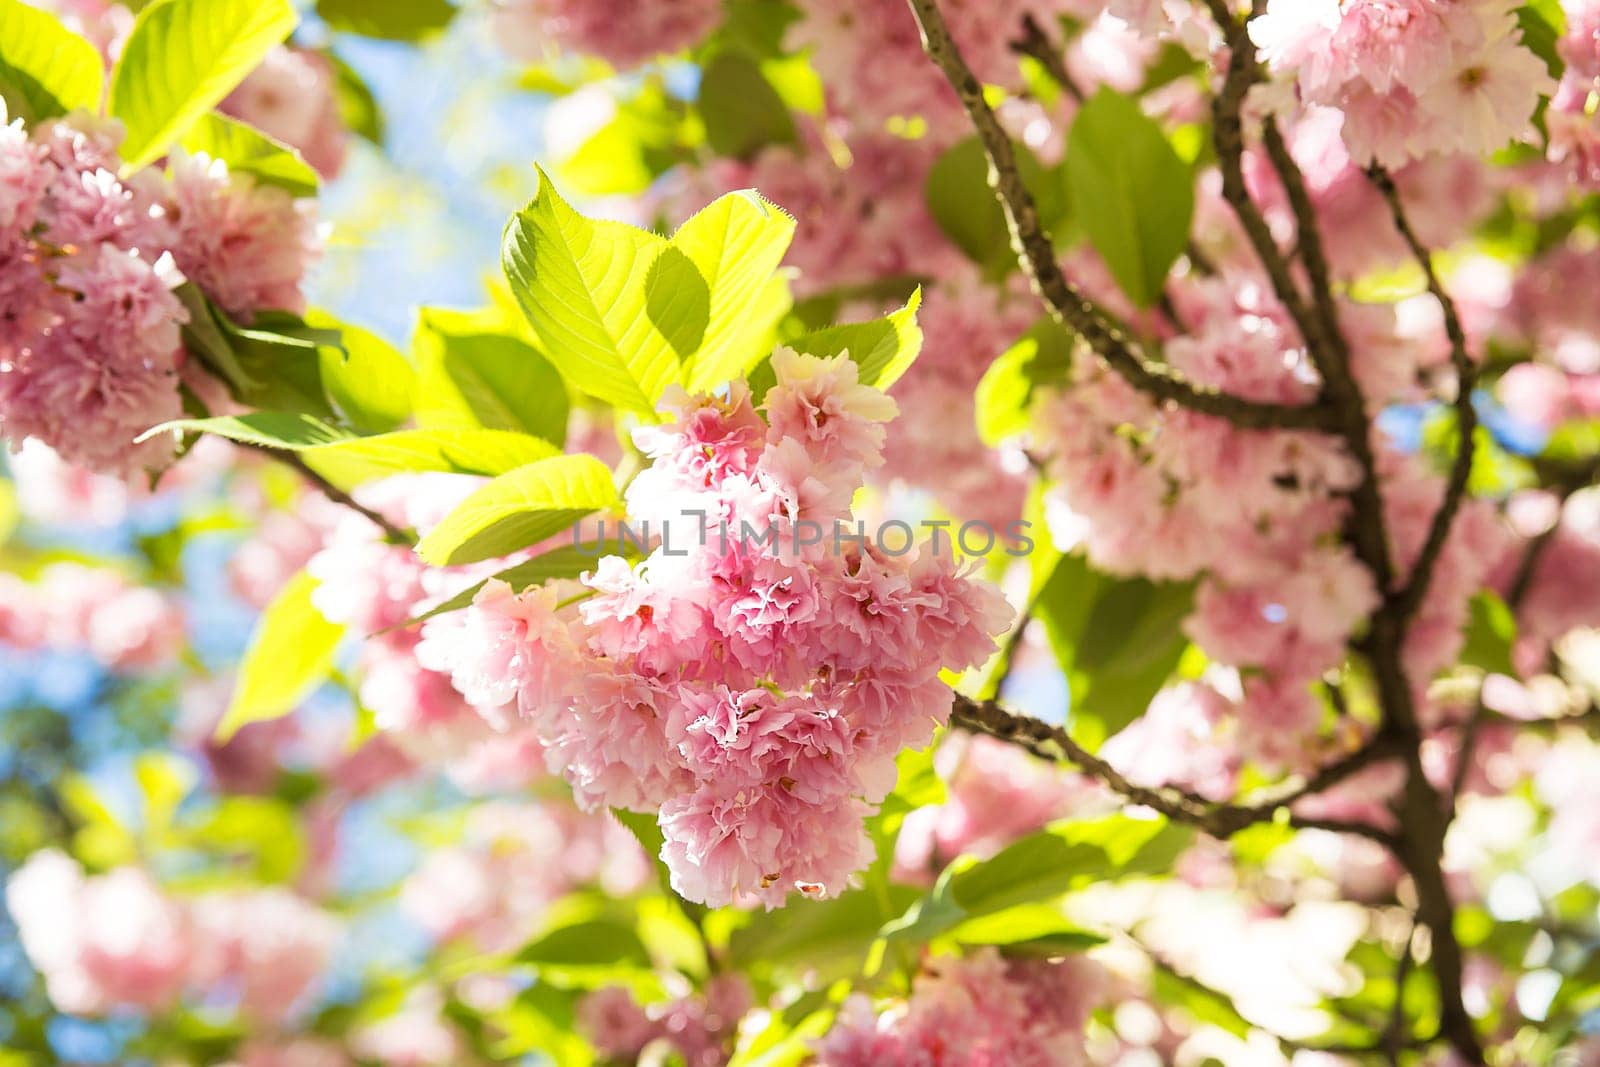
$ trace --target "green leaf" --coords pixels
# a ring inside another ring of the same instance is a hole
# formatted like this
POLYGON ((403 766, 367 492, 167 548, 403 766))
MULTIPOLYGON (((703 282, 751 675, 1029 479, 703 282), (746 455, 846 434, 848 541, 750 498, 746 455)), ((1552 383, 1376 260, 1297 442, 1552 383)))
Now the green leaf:
POLYGON ((545 459, 503 474, 467 498, 417 545, 418 556, 432 565, 454 565, 498 557, 527 547, 563 530, 587 514, 616 506, 618 498, 610 471, 600 461, 589 455, 564 455, 545 459))
POLYGON ((127 171, 135 170, 166 154, 194 122, 220 102, 296 25, 297 17, 291 0, 157 0, 141 12, 113 72, 108 112, 122 121, 127 132, 121 149, 127 171))
POLYGON ((315 196, 318 188, 318 175, 301 157, 296 150, 279 142, 244 122, 213 112, 201 116, 182 138, 181 145, 189 153, 202 153, 225 162, 231 171, 250 174, 261 183, 280 187, 297 197, 315 196))
POLYGON ((673 235, 670 246, 686 256, 707 288, 706 320, 692 358, 686 362, 686 389, 704 393, 745 375, 756 362, 771 351, 777 324, 791 304, 786 280, 775 274, 794 235, 795 219, 750 190, 725 194, 686 221, 673 235))
POLYGON ((317 583, 304 570, 291 579, 259 618, 238 671, 235 693, 216 731, 218 741, 226 741, 240 728, 251 723, 274 720, 288 714, 330 675, 335 651, 346 628, 327 621, 310 600, 317 583))
POLYGON ((329 420, 336 416, 323 381, 323 349, 343 349, 339 331, 312 326, 292 314, 270 311, 258 313, 249 328, 235 324, 190 282, 174 291, 190 314, 182 333, 189 350, 229 388, 231 395, 248 406, 259 409, 305 413, 329 420))
POLYGON ((173 431, 209 433, 243 443, 298 453, 307 465, 339 485, 348 487, 394 474, 429 471, 495 476, 559 455, 557 448, 545 441, 522 433, 481 429, 451 430, 421 429, 358 437, 303 414, 257 412, 244 415, 174 421, 146 432, 144 436, 173 431))
POLYGON ((1521 32, 1522 43, 1544 61, 1551 77, 1557 79, 1562 77, 1566 65, 1558 50, 1558 43, 1566 32, 1566 16, 1560 0, 1531 0, 1516 9, 1515 13, 1521 32))
POLYGON ((1136 819, 1122 814, 1087 820, 1065 820, 1020 839, 988 860, 961 859, 947 866, 932 889, 879 931, 887 940, 923 943, 945 936, 970 944, 1017 944, 1034 941, 1031 951, 1049 954, 1080 950, 1100 940, 1070 923, 1058 910, 1044 905, 1066 893, 1100 882, 1165 873, 1192 837, 1192 831, 1157 819, 1136 819))
POLYGON ((1142 714, 1177 666, 1187 642, 1179 626, 1192 605, 1192 586, 1186 583, 1160 584, 1141 579, 1114 579, 1093 572, 1080 553, 1061 557, 1034 599, 1035 614, 1043 621, 1053 651, 1068 680, 1072 703, 1069 721, 1076 740, 1092 750, 1142 714))
POLYGON ((406 357, 381 337, 363 328, 344 323, 322 313, 312 312, 306 318, 312 327, 338 329, 341 340, 340 347, 319 347, 319 368, 323 388, 344 420, 364 432, 379 433, 395 429, 411 416, 414 397, 418 392, 417 374, 406 357))
POLYGON ((544 352, 572 387, 619 407, 650 415, 666 386, 680 382, 683 347, 692 342, 695 321, 704 322, 708 314, 706 283, 681 268, 690 261, 680 252, 663 268, 658 264, 668 245, 663 238, 621 223, 583 218, 561 199, 541 169, 538 195, 507 225, 502 248, 503 266, 511 287, 544 352))
POLYGON ((1188 642, 1180 626, 1193 607, 1193 585, 1186 583, 1153 583, 1140 578, 1111 583, 1094 603, 1076 646, 1069 682, 1072 703, 1070 721, 1079 742, 1095 747, 1139 717, 1176 669, 1188 642))
POLYGON ((99 52, 91 43, 67 29, 53 14, 17 0, 0 0, 0 97, 10 118, 33 125, 79 108, 94 111, 100 107, 105 68, 99 52))
POLYGON ((1470 614, 1465 633, 1465 644, 1460 658, 1462 663, 1493 673, 1499 673, 1514 677, 1520 676, 1511 659, 1511 652, 1517 636, 1517 625, 1514 613, 1501 598, 1487 590, 1475 595, 1470 604, 1470 614))
MULTIPOLYGON (((728 964, 742 970, 756 965, 799 966, 832 974, 855 968, 867 954, 885 918, 885 902, 869 890, 853 890, 831 900, 797 899, 779 911, 754 915, 749 923, 734 931, 729 941, 728 964)), ((917 895, 903 886, 888 886, 888 904, 891 914, 906 909, 917 895)))
POLYGON ((626 964, 648 967, 650 963, 649 955, 639 937, 631 927, 617 920, 598 918, 579 922, 547 932, 517 952, 516 959, 518 963, 568 966, 626 964))
MULTIPOLYGON (((576 578, 595 567, 596 555, 592 552, 579 549, 575 546, 561 546, 493 574, 492 579, 506 582, 513 590, 518 592, 554 579, 576 578)), ((420 618, 426 618, 467 607, 490 578, 470 586, 433 608, 420 618)))
POLYGON ((1062 821, 1018 840, 987 861, 978 862, 951 877, 949 896, 969 916, 984 916, 1019 905, 1041 903, 1092 884, 1125 878, 1162 875, 1193 838, 1193 831, 1158 818, 1142 819, 1120 814, 1095 819, 1062 821))
POLYGON ((520 338, 488 332, 472 315, 435 309, 423 309, 414 343, 419 377, 417 420, 426 427, 513 430, 539 437, 558 446, 564 443, 568 417, 568 395, 560 374, 542 354, 520 338))
POLYGON ((384 118, 376 99, 363 79, 335 52, 324 49, 321 54, 331 63, 335 77, 335 95, 341 123, 352 132, 374 144, 381 145, 384 138, 384 118))
POLYGON ((1104 942, 1105 938, 1075 925, 1054 906, 1036 904, 1025 904, 965 920, 947 931, 948 938, 966 945, 997 945, 1008 955, 1039 956, 1059 956, 1083 951, 1104 942))
POLYGON ((1600 419, 1589 418, 1568 421, 1556 428, 1546 442, 1541 454, 1541 458, 1564 464, 1582 464, 1600 456, 1600 419))
POLYGON ((367 37, 401 41, 416 41, 447 26, 455 14, 456 8, 445 0, 317 0, 317 13, 332 29, 367 37))
POLYGON ((1145 115, 1134 99, 1103 88, 1079 110, 1069 134, 1065 162, 1066 181, 1071 203, 1080 206, 1075 215, 1121 288, 1140 307, 1150 306, 1160 298, 1168 271, 1187 244, 1194 203, 1192 172, 1168 143, 1159 125, 1145 115))
POLYGON ((1165 966, 1157 966, 1152 973, 1152 989, 1159 1003, 1175 1007, 1188 1014, 1195 1022, 1217 1027, 1238 1037, 1246 1037, 1255 1028, 1238 1011, 1227 996, 1165 966))
MULTIPOLYGON (((956 143, 944 152, 929 169, 923 191, 930 213, 944 234, 974 262, 999 274, 1015 268, 1015 259, 1003 211, 988 180, 989 166, 981 141, 974 135, 956 143)), ((1047 230, 1058 220, 1063 210, 1059 176, 1046 169, 1027 148, 1018 145, 1017 162, 1024 183, 1034 195, 1042 224, 1047 230)))
POLYGON ((142 441, 150 437, 170 431, 208 433, 241 443, 288 451, 299 451, 353 439, 350 434, 313 417, 300 413, 254 412, 239 416, 223 416, 201 419, 174 420, 145 431, 137 440, 142 441))
POLYGON ((1073 345, 1073 335, 1045 316, 991 364, 978 385, 975 397, 975 408, 978 433, 985 444, 991 447, 1027 429, 1034 390, 1041 385, 1063 382, 1070 370, 1073 345))
POLYGON ((793 118, 780 95, 755 62, 737 51, 722 51, 705 64, 700 80, 697 105, 704 123, 707 142, 718 155, 733 158, 747 158, 766 145, 796 143, 797 135, 793 118))
POLYGON ((238 876, 257 883, 282 883, 291 881, 302 868, 307 849, 303 830, 294 808, 274 797, 228 796, 222 798, 201 822, 183 834, 187 845, 230 865, 238 876))
POLYGON ((516 432, 474 429, 458 430, 418 429, 350 439, 309 449, 302 453, 307 465, 341 486, 348 487, 395 474, 422 471, 436 471, 494 477, 559 454, 558 448, 541 439, 516 432))
POLYGON ((847 351, 858 365, 860 382, 886 391, 907 371, 921 351, 923 334, 915 319, 921 300, 920 287, 912 295, 904 307, 883 318, 860 323, 841 325, 802 335, 789 343, 796 352, 829 358, 847 351))

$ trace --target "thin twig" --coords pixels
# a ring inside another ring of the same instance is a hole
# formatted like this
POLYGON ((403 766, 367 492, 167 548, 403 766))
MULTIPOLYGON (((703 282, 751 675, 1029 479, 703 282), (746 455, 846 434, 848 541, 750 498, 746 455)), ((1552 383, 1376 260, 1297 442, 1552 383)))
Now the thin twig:
POLYGON ((383 530, 386 539, 395 545, 413 546, 416 541, 415 533, 398 526, 379 513, 359 503, 349 493, 333 484, 307 464, 298 454, 248 442, 236 442, 243 447, 262 453, 292 468, 309 481, 330 500, 360 514, 383 530))
POLYGON ((1314 307, 1307 304, 1259 206, 1251 199, 1242 169, 1245 149, 1242 110, 1246 96, 1259 75, 1254 46, 1244 26, 1234 18, 1223 0, 1207 0, 1207 5, 1229 44, 1231 53, 1223 84, 1213 103, 1213 140, 1223 184, 1223 196, 1239 221, 1273 287, 1274 293, 1296 324, 1319 374, 1335 425, 1362 471, 1362 480, 1351 492, 1353 505, 1350 534, 1360 558, 1371 571, 1380 590, 1389 590, 1393 570, 1381 522, 1382 509, 1364 402, 1349 369, 1348 352, 1334 312, 1314 214, 1298 170, 1270 120, 1263 126, 1272 162, 1286 188, 1297 223, 1297 245, 1303 261, 1318 266, 1309 272, 1319 284, 1313 296, 1314 307))
MULTIPOLYGON (((1277 820, 1286 803, 1310 794, 1299 788, 1287 798, 1249 806, 1211 802, 1189 791, 1169 786, 1151 788, 1134 783, 1109 763, 1080 746, 1063 727, 1009 711, 993 700, 980 701, 955 693, 951 725, 1017 745, 1041 759, 1069 764, 1106 786, 1126 802, 1151 809, 1175 821, 1194 826, 1213 837, 1224 840, 1249 827, 1277 820)), ((1391 833, 1365 823, 1307 817, 1289 813, 1286 822, 1297 829, 1318 829, 1367 837, 1391 848, 1396 847, 1391 833)), ((1379 753, 1362 751, 1348 765, 1325 771, 1323 789, 1343 779, 1374 759, 1379 753)))
POLYGON ((983 94, 982 86, 958 52, 935 0, 908 0, 921 29, 926 53, 939 66, 958 95, 979 136, 990 165, 990 179, 1005 214, 1012 240, 1034 288, 1058 323, 1078 334, 1100 357, 1133 386, 1158 401, 1168 402, 1248 428, 1331 429, 1330 413, 1315 405, 1284 405, 1257 402, 1213 390, 1199 388, 1163 365, 1149 363, 1131 347, 1128 338, 1090 301, 1066 280, 1055 258, 1055 252, 1040 223, 1036 204, 1020 175, 1013 146, 983 94))
POLYGON ((1029 57, 1037 61, 1049 77, 1054 81, 1075 101, 1081 104, 1086 98, 1083 91, 1066 67, 1060 50, 1032 13, 1023 16, 1022 36, 1010 43, 1012 53, 1029 57))
POLYGON ((1402 620, 1408 619, 1422 603, 1455 517, 1464 499, 1474 459, 1477 418, 1473 397, 1478 370, 1469 352, 1467 339, 1455 303, 1440 282, 1430 253, 1417 236, 1407 216, 1392 177, 1382 168, 1374 165, 1367 174, 1389 206, 1393 222, 1426 276, 1428 288, 1441 307, 1451 350, 1450 357, 1458 382, 1455 402, 1458 442, 1443 501, 1435 513, 1424 545, 1399 596, 1396 611, 1402 620))

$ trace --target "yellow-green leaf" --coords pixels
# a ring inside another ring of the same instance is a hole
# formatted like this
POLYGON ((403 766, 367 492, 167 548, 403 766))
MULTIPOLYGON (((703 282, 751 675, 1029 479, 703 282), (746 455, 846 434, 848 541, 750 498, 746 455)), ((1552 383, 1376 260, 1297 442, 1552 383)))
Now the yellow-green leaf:
POLYGON ((103 90, 104 68, 100 54, 91 43, 67 29, 53 14, 17 0, 0 0, 0 95, 10 117, 32 124, 78 109, 98 110, 103 90))
POLYGON ((274 720, 290 713, 329 676, 336 650, 346 628, 329 622, 313 605, 311 598, 317 582, 303 570, 289 581, 259 619, 240 667, 233 697, 216 731, 218 739, 225 741, 246 724, 274 720))
POLYGON ((156 0, 140 13, 111 77, 109 113, 122 121, 127 132, 121 149, 127 170, 135 170, 166 154, 198 119, 214 107, 294 29, 298 18, 291 0, 156 0))
POLYGON ((596 458, 586 455, 564 455, 545 459, 501 475, 467 498, 420 542, 416 550, 423 560, 433 565, 457 565, 501 556, 528 547, 565 529, 587 514, 615 506, 619 499, 609 469, 596 458))

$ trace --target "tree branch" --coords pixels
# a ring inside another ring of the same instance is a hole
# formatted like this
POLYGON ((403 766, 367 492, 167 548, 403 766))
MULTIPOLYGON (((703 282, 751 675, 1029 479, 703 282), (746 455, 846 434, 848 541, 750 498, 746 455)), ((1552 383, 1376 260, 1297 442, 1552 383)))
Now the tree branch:
POLYGON ((1164 366, 1149 363, 1132 349, 1123 331, 1107 322, 1100 310, 1065 279, 1055 258, 1055 252, 1040 223, 1035 202, 1021 177, 1012 144, 984 97, 982 86, 960 55, 935 0, 908 0, 922 33, 925 50, 954 88, 979 136, 990 165, 990 179, 1004 212, 1013 242, 1033 286, 1054 319, 1077 334, 1125 380, 1152 398, 1224 419, 1244 428, 1331 429, 1330 413, 1315 405, 1284 405, 1255 402, 1213 390, 1198 388, 1164 366))
POLYGON ((1066 67, 1061 52, 1033 14, 1024 14, 1022 35, 1008 45, 1013 53, 1034 59, 1055 82, 1075 101, 1081 104, 1086 98, 1083 91, 1066 67))
POLYGON ((379 513, 360 504, 347 492, 336 486, 312 468, 297 453, 280 450, 249 442, 234 442, 240 446, 266 455, 295 470, 314 485, 327 498, 360 514, 380 528, 389 542, 397 545, 414 546, 416 539, 414 532, 404 529, 393 523, 379 513))
POLYGON ((1457 419, 1458 445, 1446 487, 1445 496, 1433 518, 1425 543, 1400 594, 1395 609, 1402 620, 1409 618, 1421 604, 1452 525, 1465 496, 1475 453, 1476 411, 1472 400, 1478 371, 1470 355, 1466 336, 1454 301, 1444 289, 1433 266, 1432 257, 1412 228, 1392 178, 1382 167, 1373 166, 1367 174, 1388 205, 1395 226, 1425 274, 1429 290, 1440 305, 1451 350, 1451 360, 1457 379, 1457 393, 1454 405, 1457 419))
MULTIPOLYGON (((950 721, 953 726, 1015 744, 1043 760, 1067 763, 1106 786, 1127 803, 1150 808, 1175 821, 1194 826, 1211 836, 1224 840, 1251 826, 1276 821, 1287 804, 1311 794, 1313 781, 1319 790, 1328 788, 1386 754, 1372 744, 1320 772, 1312 781, 1284 796, 1252 805, 1216 804, 1191 792, 1169 786, 1153 788, 1134 783, 1112 765, 1079 745, 1064 728, 1009 711, 993 700, 978 701, 957 692, 950 721)), ((1398 847, 1391 833, 1364 823, 1306 817, 1288 813, 1287 824, 1300 829, 1319 829, 1365 837, 1392 849, 1398 847)))

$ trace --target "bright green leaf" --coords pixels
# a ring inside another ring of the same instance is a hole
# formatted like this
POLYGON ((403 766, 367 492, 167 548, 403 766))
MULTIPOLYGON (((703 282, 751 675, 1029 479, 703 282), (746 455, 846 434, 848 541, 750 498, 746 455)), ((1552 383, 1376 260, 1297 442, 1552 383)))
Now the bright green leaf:
POLYGON ((789 343, 796 352, 829 358, 847 351, 858 366, 858 375, 862 383, 887 391, 909 368, 921 351, 923 334, 915 319, 921 300, 921 292, 918 288, 904 307, 883 318, 865 322, 841 325, 802 335, 789 343))
MULTIPOLYGON (((492 578, 506 583, 515 591, 519 592, 551 580, 578 577, 595 567, 596 553, 571 546, 562 546, 545 552, 496 573, 492 578)), ((489 579, 485 579, 470 586, 430 610, 423 618, 464 608, 470 604, 489 579)))
POLYGON ((366 37, 403 41, 416 41, 448 26, 457 9, 446 0, 317 0, 317 14, 333 29, 366 37))
POLYGON ((1164 874, 1192 839, 1193 831, 1158 818, 1140 819, 1122 814, 1086 820, 1063 820, 1015 842, 990 859, 982 861, 951 877, 949 888, 950 897, 969 916, 988 915, 1017 905, 1041 903, 1092 884, 1124 878, 1164 874))
POLYGON ((694 326, 708 317, 706 284, 680 268, 690 261, 680 253, 664 268, 658 265, 668 245, 663 238, 621 223, 584 218, 563 201, 541 169, 538 195, 507 225, 502 248, 503 266, 510 285, 545 354, 574 388, 619 407, 650 415, 666 386, 680 382, 683 346, 691 342, 694 326))
POLYGON ((495 476, 559 454, 555 447, 544 440, 521 433, 483 429, 451 430, 419 429, 350 439, 305 450, 302 455, 308 465, 341 486, 349 487, 394 474, 427 471, 495 476))
POLYGON ((336 650, 346 628, 327 621, 310 600, 317 583, 303 570, 289 581, 259 618, 239 670, 233 697, 217 729, 217 739, 225 741, 240 728, 251 723, 273 720, 288 714, 328 677, 336 650))
POLYGON ((254 412, 239 416, 221 416, 213 418, 178 420, 155 427, 141 435, 140 440, 169 431, 208 433, 241 443, 289 451, 297 451, 352 439, 350 434, 313 417, 299 413, 254 412))
POLYGON ((418 366, 417 420, 425 427, 513 430, 539 437, 558 446, 565 441, 569 401, 562 377, 542 354, 520 338, 488 332, 473 315, 436 309, 423 310, 414 343, 418 366))
POLYGON ((1168 271, 1187 244, 1194 204, 1193 177, 1189 167, 1178 157, 1156 122, 1145 115, 1134 99, 1103 88, 1079 110, 1069 134, 1065 162, 1067 186, 1077 222, 1081 224, 1123 291, 1140 307, 1150 306, 1160 298, 1168 271))
POLYGON ((256 411, 245 415, 174 421, 146 432, 146 436, 173 431, 209 433, 243 443, 299 454, 306 464, 339 485, 347 487, 395 474, 428 471, 494 476, 558 455, 558 450, 546 441, 521 433, 493 430, 404 430, 358 438, 306 415, 256 411))
POLYGON ((313 312, 306 317, 312 327, 338 329, 342 343, 337 348, 325 346, 318 349, 322 384, 329 398, 347 422, 365 432, 380 433, 395 429, 409 417, 418 388, 416 372, 404 355, 382 338, 368 330, 338 321, 324 314, 313 312))
POLYGON ((619 499, 609 470, 600 461, 589 455, 565 455, 544 459, 501 475, 468 497, 421 541, 416 549, 422 560, 435 565, 453 565, 497 557, 528 547, 563 530, 587 514, 616 506, 619 499))
POLYGON ((1461 662, 1491 672, 1517 677, 1519 673, 1512 662, 1511 651, 1517 636, 1516 616, 1501 598, 1490 592, 1484 591, 1475 596, 1470 603, 1470 615, 1465 632, 1466 643, 1461 654, 1461 662))
POLYGON ((548 931, 516 953, 518 963, 568 966, 630 964, 646 967, 651 963, 642 941, 631 927, 616 920, 599 918, 583 921, 548 931))
POLYGON ((704 122, 707 142, 718 155, 733 158, 746 158, 761 148, 773 144, 795 143, 797 137, 794 121, 784 101, 756 63, 737 51, 722 51, 706 63, 701 75, 697 105, 704 122))
POLYGON ((0 0, 0 97, 9 116, 32 125, 80 108, 96 112, 100 106, 104 76, 104 65, 98 50, 88 41, 67 29, 53 14, 17 0, 0 0))
POLYGON ((777 323, 791 305, 786 281, 775 274, 795 232, 795 219, 750 190, 726 194, 687 220, 672 236, 671 247, 687 256, 707 289, 707 319, 686 369, 687 387, 691 392, 707 392, 741 376, 771 350, 777 323))
MULTIPOLYGON (((975 263, 999 273, 1016 267, 1004 213, 988 181, 989 165, 981 142, 975 135, 956 143, 942 154, 929 169, 923 191, 931 215, 945 235, 975 263)), ((1018 145, 1017 164, 1025 184, 1034 195, 1041 222, 1048 230, 1063 212, 1059 175, 1047 170, 1030 151, 1018 145)))
POLYGON ((1557 45, 1566 32, 1566 16, 1560 0, 1531 0, 1517 8, 1515 13, 1521 32, 1522 43, 1544 61, 1551 78, 1560 79, 1566 66, 1557 45))
POLYGON ((992 447, 1026 429, 1034 390, 1040 385, 1063 382, 1070 368, 1073 345, 1072 335, 1046 316, 1040 319, 1025 335, 992 362, 978 385, 975 397, 977 429, 982 442, 992 447))
POLYGON ((340 120, 352 132, 374 144, 382 145, 384 135, 384 118, 375 97, 363 79, 338 55, 329 49, 321 52, 332 66, 335 77, 334 89, 340 120))
POLYGON ((182 148, 191 153, 204 153, 211 158, 223 160, 231 171, 250 174, 261 183, 280 187, 297 197, 315 196, 318 188, 318 175, 294 149, 241 121, 214 112, 202 115, 181 139, 182 148))
POLYGON ((114 70, 109 98, 109 113, 123 122, 126 132, 121 151, 128 171, 135 170, 166 154, 194 122, 220 102, 296 25, 297 17, 291 0, 157 0, 140 13, 114 70))

